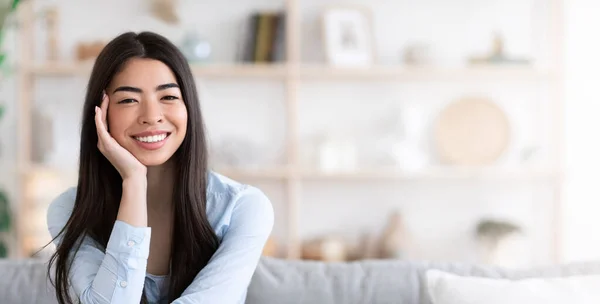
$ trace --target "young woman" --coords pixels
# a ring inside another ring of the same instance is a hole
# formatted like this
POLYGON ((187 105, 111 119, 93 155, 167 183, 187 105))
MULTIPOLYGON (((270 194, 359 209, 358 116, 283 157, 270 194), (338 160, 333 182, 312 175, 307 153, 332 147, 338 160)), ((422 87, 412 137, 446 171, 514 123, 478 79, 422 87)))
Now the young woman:
POLYGON ((174 45, 156 33, 124 33, 110 42, 98 56, 92 71, 83 108, 78 185, 66 191, 52 202, 47 213, 48 228, 57 249, 50 261, 48 272, 60 303, 169 303, 186 304, 199 303, 244 303, 247 289, 273 225, 273 208, 267 197, 257 188, 239 183, 211 171, 207 167, 206 137, 194 79, 186 60, 174 45))

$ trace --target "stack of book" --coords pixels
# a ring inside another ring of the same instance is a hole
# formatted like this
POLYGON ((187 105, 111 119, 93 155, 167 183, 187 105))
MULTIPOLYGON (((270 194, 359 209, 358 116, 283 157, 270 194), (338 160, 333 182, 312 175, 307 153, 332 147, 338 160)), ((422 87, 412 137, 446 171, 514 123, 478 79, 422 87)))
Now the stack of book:
POLYGON ((285 60, 285 13, 281 12, 258 12, 251 15, 244 30, 245 36, 243 40, 243 44, 240 56, 242 62, 261 63, 281 62, 285 60))

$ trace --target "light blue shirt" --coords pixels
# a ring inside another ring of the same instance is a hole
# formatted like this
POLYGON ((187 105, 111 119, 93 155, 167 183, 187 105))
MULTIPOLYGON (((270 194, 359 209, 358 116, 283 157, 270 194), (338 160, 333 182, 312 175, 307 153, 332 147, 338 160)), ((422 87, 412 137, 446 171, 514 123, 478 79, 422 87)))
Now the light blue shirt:
MULTIPOLYGON (((197 275, 194 280, 173 304, 235 304, 244 303, 249 284, 262 253, 263 248, 272 230, 274 221, 273 209, 270 201, 262 191, 255 187, 239 183, 216 173, 209 171, 206 212, 208 219, 220 241, 220 246, 208 263, 197 275)), ((102 248, 90 237, 85 237, 80 249, 76 254, 70 275, 72 290, 83 304, 94 303, 139 303, 144 285, 147 298, 150 303, 167 303, 167 296, 169 276, 157 276, 146 273, 151 235, 151 227, 134 227, 122 221, 116 220, 106 248, 102 248)), ((54 239, 69 219, 76 197, 76 188, 70 188, 54 200, 48 209, 47 218, 49 232, 54 239)), ((54 241, 56 245, 61 241, 60 237, 54 241)))

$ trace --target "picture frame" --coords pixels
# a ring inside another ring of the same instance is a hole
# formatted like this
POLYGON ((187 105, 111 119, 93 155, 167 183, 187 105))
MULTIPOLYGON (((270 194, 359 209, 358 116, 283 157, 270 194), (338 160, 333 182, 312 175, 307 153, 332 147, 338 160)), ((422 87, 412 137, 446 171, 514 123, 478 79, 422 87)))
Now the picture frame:
POLYGON ((322 17, 322 22, 323 38, 327 60, 330 65, 345 67, 365 67, 373 65, 375 61, 375 55, 372 11, 366 7, 358 6, 334 6, 324 9, 322 17))

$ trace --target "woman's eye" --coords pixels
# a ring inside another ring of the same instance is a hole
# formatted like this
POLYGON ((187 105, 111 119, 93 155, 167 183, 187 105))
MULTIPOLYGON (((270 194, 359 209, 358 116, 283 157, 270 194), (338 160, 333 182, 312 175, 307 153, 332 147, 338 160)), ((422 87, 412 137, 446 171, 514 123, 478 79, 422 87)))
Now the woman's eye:
POLYGON ((131 103, 136 101, 133 99, 124 99, 118 102, 120 104, 127 103, 131 103))
POLYGON ((170 96, 165 96, 161 99, 170 100, 174 100, 178 99, 178 97, 169 95, 170 96))

